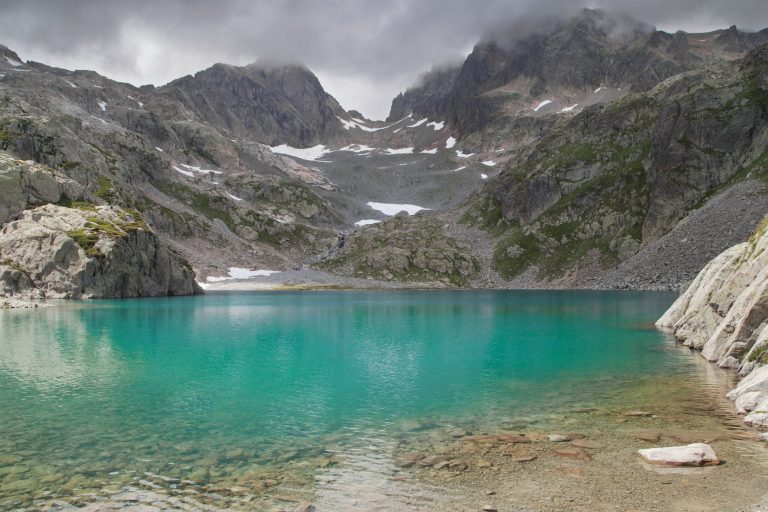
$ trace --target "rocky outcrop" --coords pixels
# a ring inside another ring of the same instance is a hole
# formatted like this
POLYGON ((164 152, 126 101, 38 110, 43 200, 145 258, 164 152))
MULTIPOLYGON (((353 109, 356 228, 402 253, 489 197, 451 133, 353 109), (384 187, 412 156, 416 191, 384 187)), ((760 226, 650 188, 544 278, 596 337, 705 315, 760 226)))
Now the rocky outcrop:
POLYGON ((21 162, 6 152, 0 151, 0 224, 6 222, 14 215, 32 205, 38 205, 76 200, 88 200, 93 199, 79 184, 42 165, 38 165, 31 161, 21 162))
POLYGON ((727 396, 736 401, 737 411, 746 415, 745 422, 757 428, 768 430, 768 218, 749 240, 727 250, 707 264, 687 289, 657 323, 657 327, 672 330, 676 338, 685 345, 701 351, 703 357, 721 367, 736 370, 743 379, 727 396))
POLYGON ((194 272, 182 258, 173 252, 146 226, 137 212, 109 206, 81 205, 76 209, 49 204, 20 213, 19 218, 4 225, 0 232, 0 296, 15 298, 116 298, 198 294, 203 293, 195 281, 194 272))
POLYGON ((415 215, 410 217, 402 213, 381 223, 361 228, 343 240, 340 248, 320 264, 321 268, 345 275, 360 277, 373 277, 386 281, 431 281, 440 286, 466 286, 470 277, 477 272, 477 266, 469 247, 456 241, 445 234, 439 221, 424 214, 415 215))

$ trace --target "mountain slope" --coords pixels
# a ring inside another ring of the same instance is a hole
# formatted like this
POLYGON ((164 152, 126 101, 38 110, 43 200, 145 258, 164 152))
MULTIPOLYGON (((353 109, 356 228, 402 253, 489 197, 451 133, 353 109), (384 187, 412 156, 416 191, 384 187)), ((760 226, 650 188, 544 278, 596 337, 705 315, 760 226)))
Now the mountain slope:
POLYGON ((511 162, 498 177, 490 181, 467 215, 471 222, 480 223, 499 236, 494 262, 503 275, 511 279, 534 267, 543 280, 558 278, 597 257, 603 267, 611 267, 658 240, 697 207, 705 205, 714 193, 748 177, 762 179, 768 176, 768 45, 752 51, 742 62, 710 64, 704 71, 681 73, 647 92, 632 94, 606 105, 589 108, 561 125, 536 144, 527 160, 511 162))

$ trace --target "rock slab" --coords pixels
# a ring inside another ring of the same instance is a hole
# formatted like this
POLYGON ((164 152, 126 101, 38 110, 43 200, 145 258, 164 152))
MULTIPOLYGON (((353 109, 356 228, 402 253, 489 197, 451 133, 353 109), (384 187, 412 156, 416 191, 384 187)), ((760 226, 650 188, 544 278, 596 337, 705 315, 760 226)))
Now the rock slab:
POLYGON ((688 466, 698 467, 702 466, 719 465, 720 461, 712 447, 703 443, 695 443, 684 446, 680 446, 659 448, 651 448, 638 450, 638 452, 645 461, 654 465, 675 467, 688 466))

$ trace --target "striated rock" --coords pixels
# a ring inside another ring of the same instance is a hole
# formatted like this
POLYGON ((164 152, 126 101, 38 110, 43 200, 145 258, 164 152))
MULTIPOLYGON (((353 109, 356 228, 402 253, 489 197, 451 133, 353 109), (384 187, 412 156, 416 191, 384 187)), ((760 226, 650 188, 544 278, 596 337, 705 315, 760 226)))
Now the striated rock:
POLYGON ((197 294, 202 292, 195 280, 194 272, 182 258, 168 248, 144 223, 138 212, 107 206, 85 206, 81 208, 70 208, 48 204, 22 213, 18 219, 7 224, 0 230, 0 295, 19 298, 78 298, 135 297, 197 294))
POLYGON ((649 463, 662 466, 694 466, 719 465, 720 461, 714 451, 709 445, 702 443, 689 444, 691 445, 673 447, 641 449, 637 452, 649 463))
POLYGON ((658 327, 672 330, 678 340, 687 345, 702 350, 702 356, 724 368, 738 369, 740 375, 745 376, 727 396, 734 401, 739 414, 746 414, 745 423, 757 428, 768 429, 768 313, 768 221, 766 218, 750 240, 729 249, 710 262, 699 274, 689 287, 657 323, 658 327))

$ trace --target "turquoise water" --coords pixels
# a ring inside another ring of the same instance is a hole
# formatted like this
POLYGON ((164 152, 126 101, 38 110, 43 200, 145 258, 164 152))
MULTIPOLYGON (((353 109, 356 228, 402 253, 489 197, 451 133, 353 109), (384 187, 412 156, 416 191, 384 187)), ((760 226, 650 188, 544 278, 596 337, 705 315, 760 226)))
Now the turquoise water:
POLYGON ((131 471, 164 471, 182 478, 196 470, 198 460, 215 469, 204 478, 225 479, 258 468, 328 455, 327 442, 354 443, 363 436, 398 439, 424 429, 509 422, 609 402, 640 382, 685 375, 693 370, 691 358, 650 325, 675 300, 672 294, 622 292, 380 291, 372 292, 286 292, 213 294, 201 297, 91 302, 33 311, 0 312, 0 460, 24 466, 34 491, 0 491, 0 497, 31 499, 43 488, 56 495, 72 473, 91 478, 116 478, 131 471))

